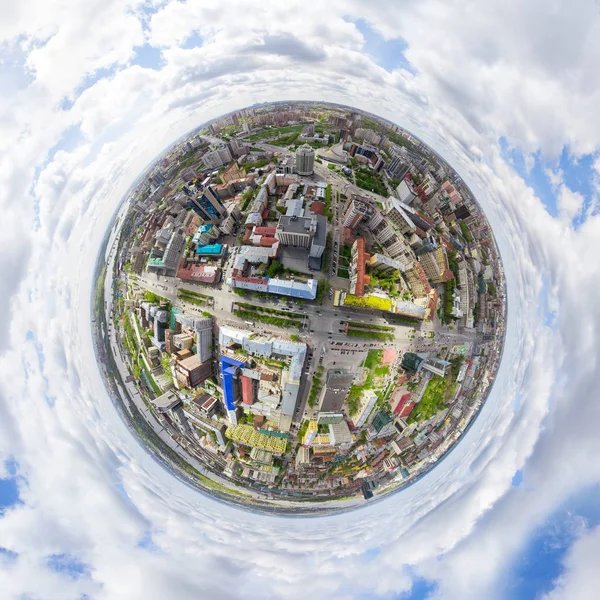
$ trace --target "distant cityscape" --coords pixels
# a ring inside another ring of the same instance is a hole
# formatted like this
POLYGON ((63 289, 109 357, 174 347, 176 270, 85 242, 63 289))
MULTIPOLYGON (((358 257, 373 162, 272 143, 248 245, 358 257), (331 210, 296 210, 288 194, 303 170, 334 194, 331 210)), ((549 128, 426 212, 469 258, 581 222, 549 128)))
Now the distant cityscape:
POLYGON ((93 308, 96 351, 110 394, 126 423, 161 463, 194 486, 223 500, 265 510, 312 512, 351 509, 408 485, 432 468, 461 438, 486 400, 501 362, 507 309, 504 270, 491 228, 473 194, 457 174, 440 156, 404 129, 357 109, 323 102, 277 102, 240 110, 204 125, 169 149, 142 177, 115 218, 98 260, 93 308))

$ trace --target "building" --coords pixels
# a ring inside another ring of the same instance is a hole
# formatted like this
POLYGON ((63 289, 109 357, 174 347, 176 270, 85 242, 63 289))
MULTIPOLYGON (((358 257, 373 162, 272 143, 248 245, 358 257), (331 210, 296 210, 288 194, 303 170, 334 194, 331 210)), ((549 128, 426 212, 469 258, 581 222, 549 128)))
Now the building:
POLYGON ((397 187, 395 193, 398 199, 402 202, 410 206, 417 196, 417 194, 414 190, 411 184, 404 178, 397 187))
POLYGON ((284 216, 280 217, 277 227, 275 237, 284 245, 298 247, 309 248, 317 230, 317 214, 310 217, 284 216))
POLYGON ((295 170, 297 174, 304 176, 309 176, 313 174, 314 170, 314 159, 315 157, 313 148, 307 144, 303 144, 296 150, 295 161, 295 170))
POLYGON ((389 176, 390 177, 397 180, 403 180, 410 171, 410 162, 408 158, 403 156, 395 155, 394 156, 386 170, 389 176))
POLYGON ((365 271, 366 263, 369 257, 365 250, 365 242, 364 238, 357 238, 352 245, 351 257, 352 257, 349 271, 350 279, 350 293, 360 297, 365 295, 365 286, 370 283, 370 278, 365 271))
POLYGON ((403 356, 401 364, 402 368, 408 371, 416 373, 420 370, 423 359, 418 355, 414 353, 410 352, 406 352, 403 356))
POLYGON ((377 394, 372 390, 365 390, 361 398, 361 403, 359 409, 353 419, 354 424, 356 428, 361 428, 366 422, 371 412, 377 401, 377 394))
POLYGON ((330 444, 336 446, 348 447, 353 443, 352 435, 346 422, 343 420, 337 423, 328 424, 330 444))
POLYGON ((387 437, 391 435, 395 432, 393 419, 384 411, 379 411, 373 419, 367 431, 367 439, 369 440, 387 437))
POLYGON ((339 413, 343 405, 354 380, 354 374, 345 371, 337 370, 328 370, 327 373, 325 386, 320 408, 323 414, 339 413))
POLYGON ((175 374, 179 383, 188 388, 192 388, 196 387, 205 380, 212 375, 212 361, 209 359, 202 363, 197 353, 187 358, 175 361, 175 374))
POLYGON ((181 405, 181 400, 177 394, 172 390, 170 390, 165 393, 153 399, 150 399, 150 402, 159 413, 164 413, 180 405, 181 405))
POLYGON ((374 146, 378 146, 381 142, 382 138, 380 134, 370 129, 362 128, 357 128, 352 138, 365 142, 374 146))
MULTIPOLYGON (((326 249, 327 231, 327 218, 322 215, 315 215, 311 218, 316 218, 316 228, 314 236, 312 239, 309 253, 309 257, 315 259, 320 259, 323 255, 326 249)), ((320 260, 318 264, 320 265, 320 260)))
POLYGON ((222 383, 224 405, 230 422, 234 425, 237 425, 237 415, 236 404, 240 395, 240 386, 239 379, 240 369, 244 366, 244 362, 235 359, 229 356, 221 355, 219 360, 222 383))
POLYGON ((435 358, 427 358, 421 365, 423 369, 441 377, 445 377, 447 370, 450 365, 451 364, 447 361, 435 358))
POLYGON ((196 214, 200 216, 205 224, 214 223, 220 223, 227 215, 227 211, 224 205, 212 186, 207 183, 200 183, 196 181, 181 187, 188 199, 186 205, 187 208, 191 208, 196 214))
POLYGON ((290 280, 285 280, 270 278, 267 283, 266 291, 269 293, 277 294, 310 300, 314 300, 316 297, 318 285, 318 281, 314 279, 310 279, 305 282, 290 280))
POLYGON ((359 197, 353 195, 347 202, 344 210, 343 225, 348 228, 353 229, 366 219, 371 214, 372 210, 369 204, 359 197))
POLYGON ((408 206, 401 203, 398 199, 390 197, 387 201, 385 211, 385 216, 401 234, 405 234, 415 230, 415 224, 409 215, 409 211, 406 210, 408 206))
POLYGON ((212 151, 208 152, 203 155, 202 159, 206 166, 211 169, 216 169, 227 163, 231 161, 233 157, 230 150, 226 145, 224 147, 216 149, 212 151))
POLYGON ((192 243, 196 245, 207 245, 219 237, 220 233, 219 229, 213 224, 201 224, 197 229, 192 239, 192 243))
POLYGON ((185 237, 179 233, 173 232, 170 237, 165 249, 161 257, 152 255, 148 260, 147 269, 153 271, 158 271, 164 273, 174 271, 178 266, 181 254, 185 244, 185 237))
MULTIPOLYGON (((251 376, 250 369, 242 370, 244 363, 222 352, 229 352, 231 348, 242 348, 245 353, 258 357, 290 359, 288 368, 283 371, 279 395, 274 399, 274 408, 277 408, 279 420, 278 424, 280 432, 289 432, 300 388, 300 381, 307 350, 306 343, 288 341, 283 339, 260 336, 251 331, 235 329, 228 327, 221 327, 219 331, 219 343, 222 351, 220 359, 225 402, 228 413, 235 412, 235 405, 243 392, 240 375, 251 376)), ((258 399, 264 402, 270 400, 262 398, 259 392, 258 399)))
POLYGON ((392 259, 382 254, 374 254, 369 257, 368 263, 371 269, 378 272, 387 273, 395 271, 404 271, 405 263, 392 259))

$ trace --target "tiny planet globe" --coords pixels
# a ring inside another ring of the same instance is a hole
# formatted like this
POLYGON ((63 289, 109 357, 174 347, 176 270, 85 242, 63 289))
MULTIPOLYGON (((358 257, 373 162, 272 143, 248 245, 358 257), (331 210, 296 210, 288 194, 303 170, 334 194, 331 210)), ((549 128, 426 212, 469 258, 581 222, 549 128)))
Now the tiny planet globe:
POLYGON ((504 268, 490 225, 469 187, 444 159, 407 130, 356 108, 321 102, 280 102, 247 107, 200 126, 165 150, 131 187, 107 232, 97 262, 93 299, 93 328, 97 358, 110 396, 127 426, 156 460, 191 486, 220 500, 258 511, 310 515, 355 509, 408 486, 433 468, 462 438, 485 402, 499 368, 505 336, 506 300, 504 268))

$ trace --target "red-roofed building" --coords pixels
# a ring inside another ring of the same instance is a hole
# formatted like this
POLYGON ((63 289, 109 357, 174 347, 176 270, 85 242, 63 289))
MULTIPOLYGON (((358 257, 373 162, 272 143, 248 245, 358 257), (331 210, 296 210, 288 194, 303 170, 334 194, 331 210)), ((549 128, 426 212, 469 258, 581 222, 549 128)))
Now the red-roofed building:
POLYGON ((279 240, 278 240, 274 237, 269 237, 265 235, 264 235, 260 237, 260 243, 259 241, 260 246, 272 246, 276 244, 279 240))
POLYGON ((249 377, 245 376, 241 376, 242 402, 247 405, 252 405, 254 402, 254 385, 253 380, 249 377))
POLYGON ((180 264, 177 274, 177 278, 188 281, 195 281, 210 284, 214 284, 219 282, 221 278, 221 268, 214 266, 209 266, 193 264, 193 263, 186 264, 184 259, 180 264))
POLYGON ((350 269, 350 292, 357 296, 364 296, 365 290, 365 286, 370 283, 370 277, 365 272, 366 261, 369 257, 365 250, 365 242, 364 238, 357 238, 352 247, 352 261, 350 269))
POLYGON ((324 202, 316 201, 311 203, 310 207, 310 211, 316 214, 323 216, 325 215, 325 206, 324 202))
POLYGON ((262 211, 261 215, 263 219, 267 219, 269 218, 270 210, 268 209, 266 209, 262 211))
POLYGON ((253 234, 257 235, 270 236, 275 236, 276 232, 276 227, 275 227, 258 226, 254 228, 253 234))
POLYGON ((400 401, 394 409, 393 414, 401 418, 405 418, 409 416, 415 406, 415 402, 410 400, 411 393, 406 393, 401 397, 400 401))

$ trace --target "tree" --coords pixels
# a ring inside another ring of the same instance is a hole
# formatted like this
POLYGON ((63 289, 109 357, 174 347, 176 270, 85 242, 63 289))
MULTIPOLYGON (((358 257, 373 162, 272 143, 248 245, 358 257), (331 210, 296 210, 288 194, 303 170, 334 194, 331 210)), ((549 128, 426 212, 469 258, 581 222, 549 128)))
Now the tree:
POLYGON ((290 340, 294 342, 298 342, 300 339, 299 335, 295 334, 291 334, 290 336, 290 340))
POLYGON ((267 277, 272 278, 276 277, 281 274, 284 270, 284 266, 277 260, 272 260, 266 271, 267 277))

